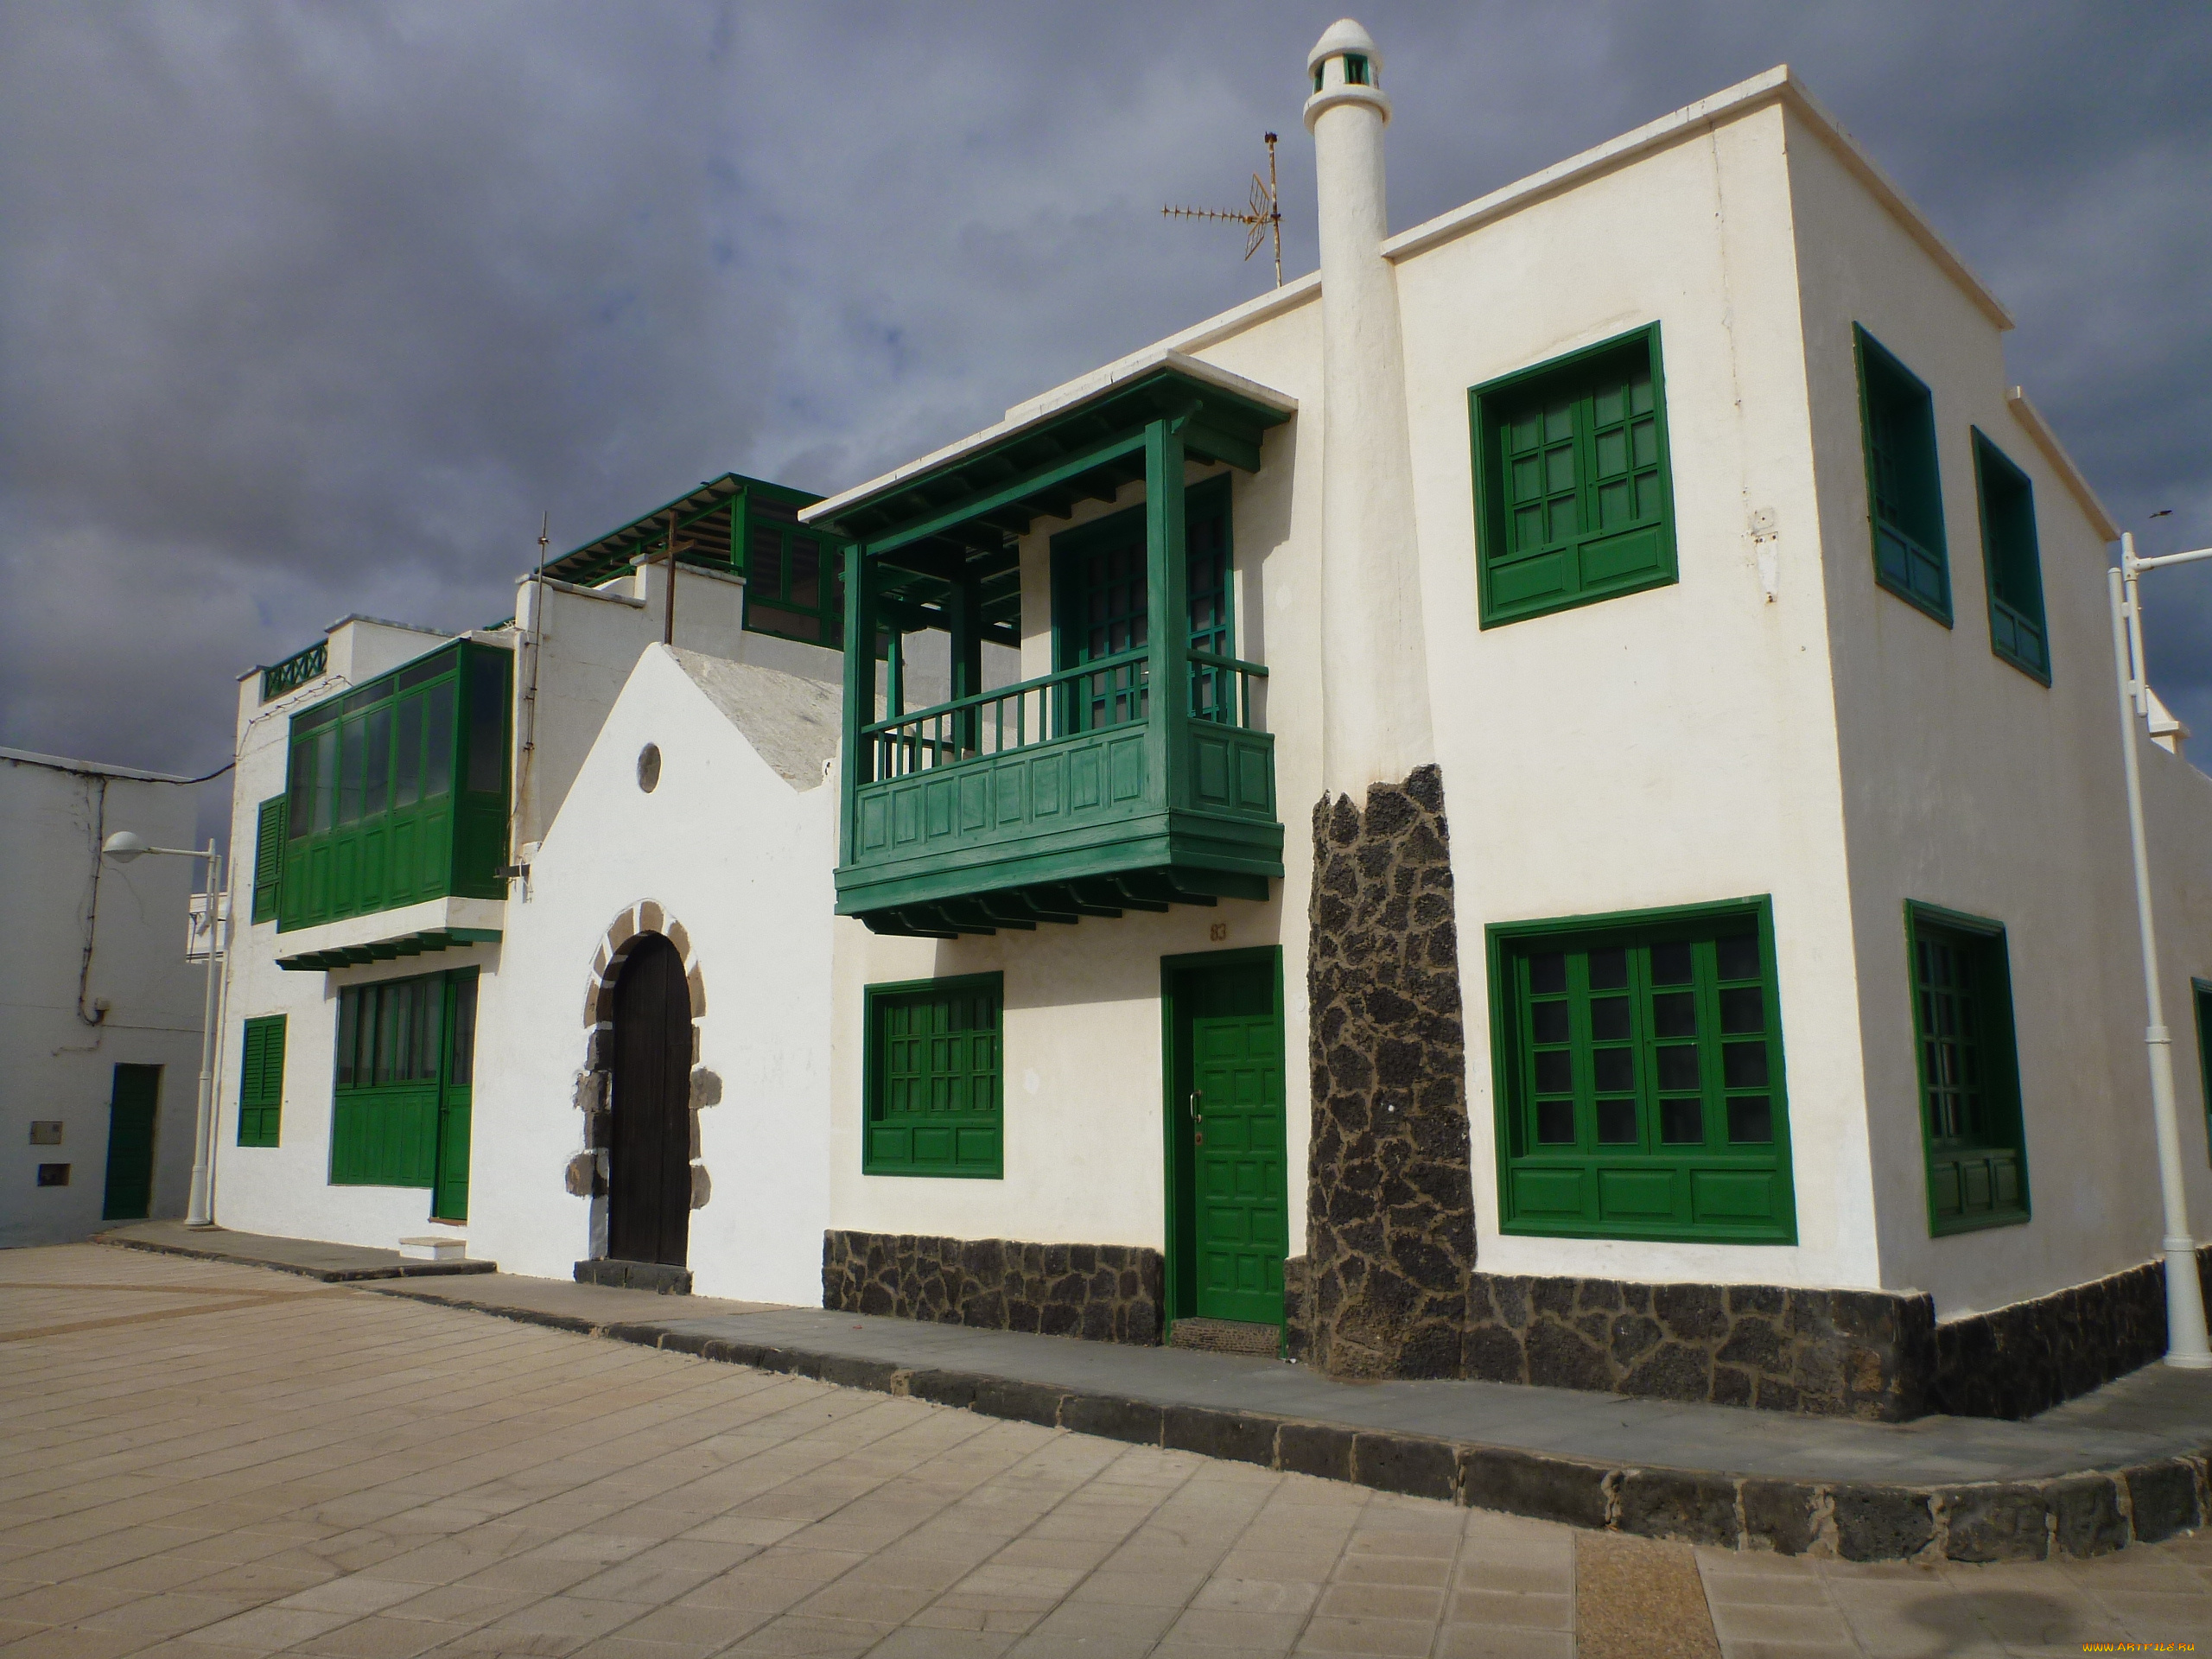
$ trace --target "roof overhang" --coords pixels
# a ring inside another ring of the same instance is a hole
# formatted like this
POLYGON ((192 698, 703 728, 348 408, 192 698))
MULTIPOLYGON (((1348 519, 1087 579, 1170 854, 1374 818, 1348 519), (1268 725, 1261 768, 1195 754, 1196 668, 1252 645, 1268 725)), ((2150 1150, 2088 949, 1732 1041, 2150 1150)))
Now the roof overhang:
POLYGON ((276 967, 285 971, 318 971, 396 959, 501 940, 501 930, 458 927, 418 931, 358 945, 340 946, 276 958, 276 967))
POLYGON ((736 517, 747 495, 758 492, 786 506, 798 507, 818 499, 810 493, 730 473, 711 480, 543 565, 543 575, 588 588, 620 572, 639 557, 664 552, 671 514, 675 515, 678 556, 683 563, 727 570, 731 566, 734 538, 741 530, 736 517))

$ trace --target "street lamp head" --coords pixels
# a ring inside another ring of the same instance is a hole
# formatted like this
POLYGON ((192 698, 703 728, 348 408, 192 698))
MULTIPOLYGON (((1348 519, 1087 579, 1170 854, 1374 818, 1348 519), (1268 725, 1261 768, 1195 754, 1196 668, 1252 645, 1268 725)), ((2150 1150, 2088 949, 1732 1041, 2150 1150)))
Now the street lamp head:
POLYGON ((107 838, 103 847, 104 855, 120 863, 128 863, 152 850, 149 843, 135 833, 126 830, 119 830, 107 838))

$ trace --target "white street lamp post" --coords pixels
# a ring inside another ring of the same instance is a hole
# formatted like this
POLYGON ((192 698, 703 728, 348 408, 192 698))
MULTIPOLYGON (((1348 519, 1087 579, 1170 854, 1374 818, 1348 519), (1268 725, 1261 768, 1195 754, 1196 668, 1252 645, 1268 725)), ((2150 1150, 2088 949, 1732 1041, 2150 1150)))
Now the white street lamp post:
POLYGON ((2139 578, 2143 570, 2212 558, 2212 547, 2145 558, 2137 556, 2132 534, 2123 534, 2121 563, 2108 572, 2133 868, 2148 1019, 2145 1037, 2150 1068, 2156 1143, 2163 1198, 2164 1276, 2169 1340, 2166 1364, 2194 1369, 2212 1367, 2196 1244, 2190 1230, 2177 1109, 2171 1033, 2163 1010, 2138 751, 2141 721, 2149 714, 2149 689, 2144 667, 2139 578))
POLYGON ((212 1227, 211 1205, 215 1043, 219 1027, 217 1014, 219 979, 224 961, 220 906, 222 857, 213 838, 205 850, 154 848, 127 830, 111 836, 103 846, 105 855, 124 864, 148 853, 207 860, 203 917, 207 933, 207 976, 203 1008, 200 1065, 195 1127, 194 1157, 186 1225, 199 1228, 212 1227))

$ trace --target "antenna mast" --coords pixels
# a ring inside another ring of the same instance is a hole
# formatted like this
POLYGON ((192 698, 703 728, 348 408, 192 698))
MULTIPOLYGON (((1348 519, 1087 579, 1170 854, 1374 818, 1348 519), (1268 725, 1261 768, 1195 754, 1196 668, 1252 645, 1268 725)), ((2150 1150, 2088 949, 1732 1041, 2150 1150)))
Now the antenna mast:
POLYGON ((1188 207, 1162 207, 1163 217, 1220 220, 1244 225, 1249 231, 1245 258, 1247 262, 1272 234, 1275 285, 1282 286, 1281 224, 1276 167, 1277 133, 1268 132, 1263 135, 1268 154, 1268 172, 1265 180, 1255 172, 1245 211, 1204 210, 1188 207))

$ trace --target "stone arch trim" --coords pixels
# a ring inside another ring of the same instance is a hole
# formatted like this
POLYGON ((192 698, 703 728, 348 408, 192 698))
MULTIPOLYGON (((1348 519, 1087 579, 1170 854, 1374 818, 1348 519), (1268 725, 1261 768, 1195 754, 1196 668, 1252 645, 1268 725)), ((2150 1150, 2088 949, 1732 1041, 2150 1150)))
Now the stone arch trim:
POLYGON ((604 1255, 604 1205, 607 1193, 612 1138, 611 1069, 616 986, 627 957, 645 938, 657 934, 669 940, 683 963, 692 1027, 689 1103, 691 1209, 702 1209, 710 1198, 711 1181, 702 1155, 699 1111, 721 1099, 721 1080, 702 1065, 702 1026, 708 1007, 702 970, 689 931, 660 902, 647 898, 621 910, 609 924, 596 947, 587 978, 582 1013, 583 1061, 577 1075, 575 1103, 582 1115, 582 1148, 569 1162, 565 1183, 570 1195, 591 1198, 594 1206, 593 1255, 604 1255))

